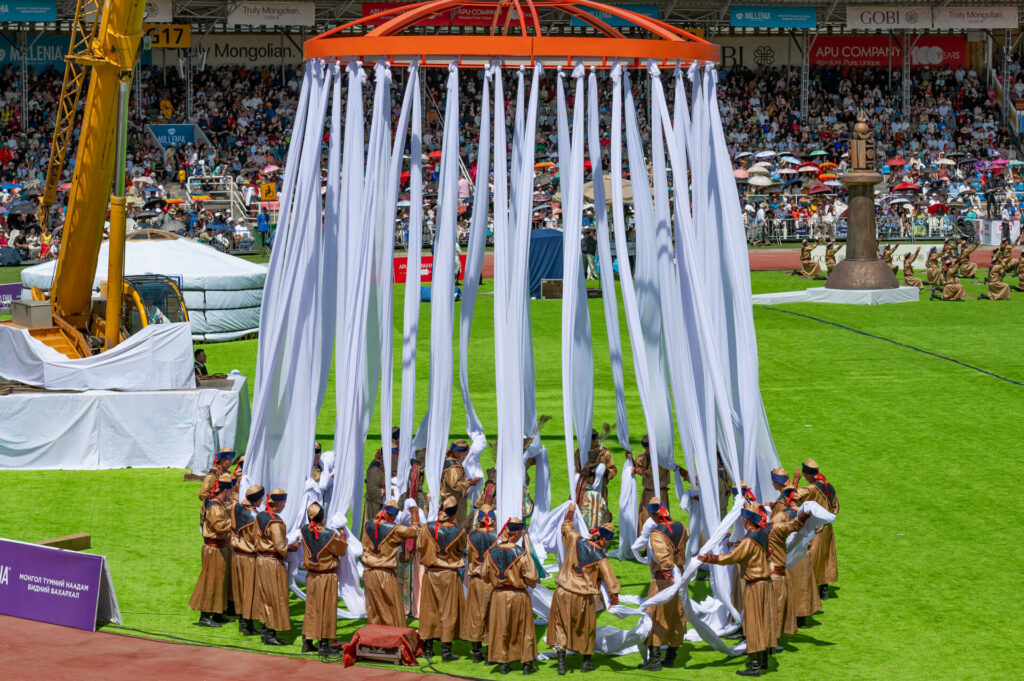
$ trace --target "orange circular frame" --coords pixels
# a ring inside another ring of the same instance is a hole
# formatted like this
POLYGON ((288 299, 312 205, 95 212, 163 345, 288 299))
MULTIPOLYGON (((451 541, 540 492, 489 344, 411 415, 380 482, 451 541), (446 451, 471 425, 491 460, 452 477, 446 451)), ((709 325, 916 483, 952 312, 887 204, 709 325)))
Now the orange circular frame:
POLYGON ((586 0, 501 0, 494 2, 467 0, 430 0, 411 4, 396 4, 395 8, 360 18, 304 42, 304 58, 355 59, 370 63, 384 57, 395 65, 405 65, 419 59, 421 66, 447 66, 452 60, 462 65, 484 65, 497 58, 506 66, 531 65, 539 61, 547 67, 571 65, 579 61, 602 68, 609 68, 617 58, 624 67, 641 68, 651 59, 662 65, 697 62, 719 62, 720 47, 682 29, 622 7, 586 0), (419 22, 441 13, 453 13, 460 9, 492 9, 493 13, 489 35, 434 34, 402 33, 419 22), (601 37, 544 36, 538 14, 539 10, 555 10, 580 20, 598 31, 601 37), (584 8, 599 11, 631 23, 649 33, 649 38, 629 38, 605 22, 588 13, 584 8), (359 26, 375 28, 359 36, 344 32, 359 26))

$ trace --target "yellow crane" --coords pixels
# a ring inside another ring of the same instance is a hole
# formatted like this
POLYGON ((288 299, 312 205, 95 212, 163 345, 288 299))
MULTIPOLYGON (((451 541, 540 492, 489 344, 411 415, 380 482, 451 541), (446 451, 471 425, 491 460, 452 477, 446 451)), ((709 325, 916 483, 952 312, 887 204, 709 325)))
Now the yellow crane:
MULTIPOLYGON (((48 222, 67 156, 82 90, 88 76, 89 82, 55 276, 50 291, 53 326, 29 330, 33 336, 70 357, 84 357, 115 346, 123 338, 154 321, 189 321, 181 295, 173 280, 161 276, 123 277, 126 228, 125 203, 125 161, 129 88, 141 37, 145 0, 78 0, 75 12, 44 191, 40 204, 40 222, 48 222), (110 222, 106 305, 92 300, 92 287, 109 204, 110 222), (153 320, 154 310, 160 310, 160 320, 153 320)), ((33 298, 43 299, 42 291, 33 290, 33 298)))

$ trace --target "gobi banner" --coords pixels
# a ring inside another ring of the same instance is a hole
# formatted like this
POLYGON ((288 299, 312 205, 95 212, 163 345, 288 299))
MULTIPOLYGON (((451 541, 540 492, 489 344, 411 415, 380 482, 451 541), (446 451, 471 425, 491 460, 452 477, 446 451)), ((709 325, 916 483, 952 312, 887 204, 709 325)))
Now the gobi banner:
POLYGON ((890 5, 892 6, 852 6, 846 8, 847 27, 851 29, 866 30, 918 29, 930 29, 932 25, 932 18, 931 7, 925 6, 890 5))
POLYGON ((0 613, 7 615, 93 631, 98 621, 121 623, 121 618, 104 556, 74 552, 4 539, 0 539, 0 613))

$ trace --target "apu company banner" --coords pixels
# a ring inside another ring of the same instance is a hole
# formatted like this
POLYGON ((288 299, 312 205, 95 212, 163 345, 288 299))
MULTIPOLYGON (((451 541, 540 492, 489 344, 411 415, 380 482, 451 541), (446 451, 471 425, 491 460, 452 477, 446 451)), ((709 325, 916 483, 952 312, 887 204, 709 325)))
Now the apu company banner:
MULTIPOLYGON (((854 36, 826 36, 817 36, 811 43, 809 61, 811 65, 834 65, 856 67, 888 67, 890 62, 895 66, 901 65, 902 53, 901 40, 892 40, 886 35, 854 36)), ((961 35, 923 35, 912 38, 911 67, 944 67, 953 68, 966 66, 967 52, 966 36, 961 35)))
POLYGON ((76 552, 9 540, 0 539, 0 614, 40 621, 87 630, 95 630, 98 621, 121 623, 121 617, 104 556, 76 552))

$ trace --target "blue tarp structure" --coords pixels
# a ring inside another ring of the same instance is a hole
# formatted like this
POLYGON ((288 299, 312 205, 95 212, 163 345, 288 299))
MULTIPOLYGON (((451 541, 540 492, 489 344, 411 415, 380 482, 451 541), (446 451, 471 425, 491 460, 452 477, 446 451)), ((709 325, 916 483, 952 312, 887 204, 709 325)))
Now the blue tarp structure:
POLYGON ((549 229, 532 230, 530 235, 528 283, 530 298, 540 298, 541 279, 561 279, 563 274, 563 235, 561 231, 549 229))

